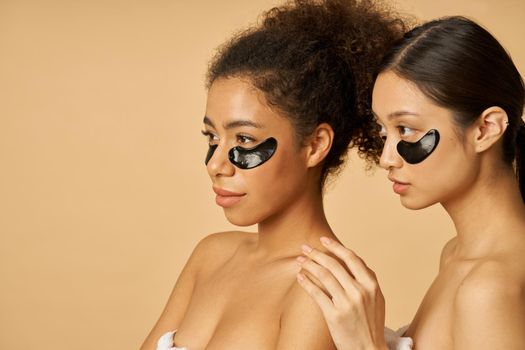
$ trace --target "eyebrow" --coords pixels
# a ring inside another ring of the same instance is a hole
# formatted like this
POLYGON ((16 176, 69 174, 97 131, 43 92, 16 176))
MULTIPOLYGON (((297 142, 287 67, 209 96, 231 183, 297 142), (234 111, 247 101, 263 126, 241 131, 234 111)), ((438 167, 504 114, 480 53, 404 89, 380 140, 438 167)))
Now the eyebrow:
MULTIPOLYGON (((224 129, 227 129, 225 130, 241 127, 246 127, 263 128, 262 125, 250 120, 243 119, 239 119, 237 120, 233 120, 223 125, 224 129)), ((209 117, 205 116, 203 120, 203 123, 212 127, 212 128, 216 128, 214 124, 209 117)))
MULTIPOLYGON (((419 116, 419 114, 414 112, 406 111, 402 110, 400 111, 396 111, 391 113, 387 115, 387 117, 389 120, 397 118, 408 115, 411 116, 419 116)), ((377 114, 374 111, 373 110, 372 113, 377 120, 378 118, 377 114)))

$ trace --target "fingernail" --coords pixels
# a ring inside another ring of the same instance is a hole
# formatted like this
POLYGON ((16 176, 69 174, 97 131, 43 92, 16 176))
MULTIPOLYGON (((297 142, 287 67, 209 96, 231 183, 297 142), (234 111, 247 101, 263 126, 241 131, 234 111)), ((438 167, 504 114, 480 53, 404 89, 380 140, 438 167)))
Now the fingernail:
POLYGON ((297 278, 299 282, 303 282, 304 280, 304 275, 300 273, 298 273, 297 276, 297 278))
POLYGON ((320 240, 323 245, 328 245, 332 243, 332 240, 327 237, 321 237, 320 240))
POLYGON ((312 252, 313 248, 308 245, 302 245, 302 251, 307 254, 308 254, 312 252))
POLYGON ((298 256, 296 259, 298 262, 302 264, 303 263, 307 260, 306 258, 302 256, 298 256))

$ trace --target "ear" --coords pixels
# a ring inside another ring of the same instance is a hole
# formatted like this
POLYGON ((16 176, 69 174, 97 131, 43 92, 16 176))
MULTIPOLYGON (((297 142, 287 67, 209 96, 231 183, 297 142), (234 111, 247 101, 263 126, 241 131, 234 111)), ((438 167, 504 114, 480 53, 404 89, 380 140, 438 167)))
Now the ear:
POLYGON ((508 126, 508 117, 506 112, 502 108, 494 106, 496 107, 491 107, 483 111, 478 120, 474 125, 475 128, 474 133, 475 152, 484 152, 490 148, 501 139, 508 126))
POLYGON ((329 124, 325 123, 321 123, 306 140, 307 154, 306 152, 307 160, 307 167, 314 167, 320 164, 325 158, 328 154, 331 148, 333 141, 334 136, 334 132, 332 128, 329 124))

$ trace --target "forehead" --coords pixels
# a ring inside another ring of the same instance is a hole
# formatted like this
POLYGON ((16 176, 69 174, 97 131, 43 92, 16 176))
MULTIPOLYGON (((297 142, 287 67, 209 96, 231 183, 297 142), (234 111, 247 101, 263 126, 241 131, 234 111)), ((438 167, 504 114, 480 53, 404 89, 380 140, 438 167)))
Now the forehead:
POLYGON ((377 79, 374 86, 372 100, 372 108, 377 118, 384 122, 391 120, 394 116, 415 114, 419 118, 423 120, 434 120, 451 121, 452 113, 451 111, 438 105, 423 93, 416 84, 403 78, 391 71, 387 71, 380 74, 377 79))
POLYGON ((235 78, 220 78, 213 82, 209 89, 206 107, 206 116, 217 127, 231 123, 233 121, 244 120, 251 121, 257 124, 262 128, 279 128, 286 124, 290 124, 287 118, 284 117, 274 109, 269 106, 262 92, 254 87, 247 79, 235 78))

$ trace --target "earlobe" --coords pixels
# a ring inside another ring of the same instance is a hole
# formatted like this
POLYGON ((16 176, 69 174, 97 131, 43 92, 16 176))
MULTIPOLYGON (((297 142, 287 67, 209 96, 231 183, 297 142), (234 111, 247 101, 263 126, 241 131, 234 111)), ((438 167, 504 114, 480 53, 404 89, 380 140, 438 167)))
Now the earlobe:
POLYGON ((484 152, 490 148, 502 138, 508 126, 508 117, 506 112, 500 107, 494 106, 483 111, 475 125, 476 129, 476 136, 474 142, 476 143, 475 148, 477 152, 484 152))
POLYGON ((329 152, 331 148, 333 141, 334 136, 334 132, 331 126, 327 123, 323 123, 318 125, 314 131, 308 139, 307 167, 314 167, 318 165, 325 159, 329 152))

